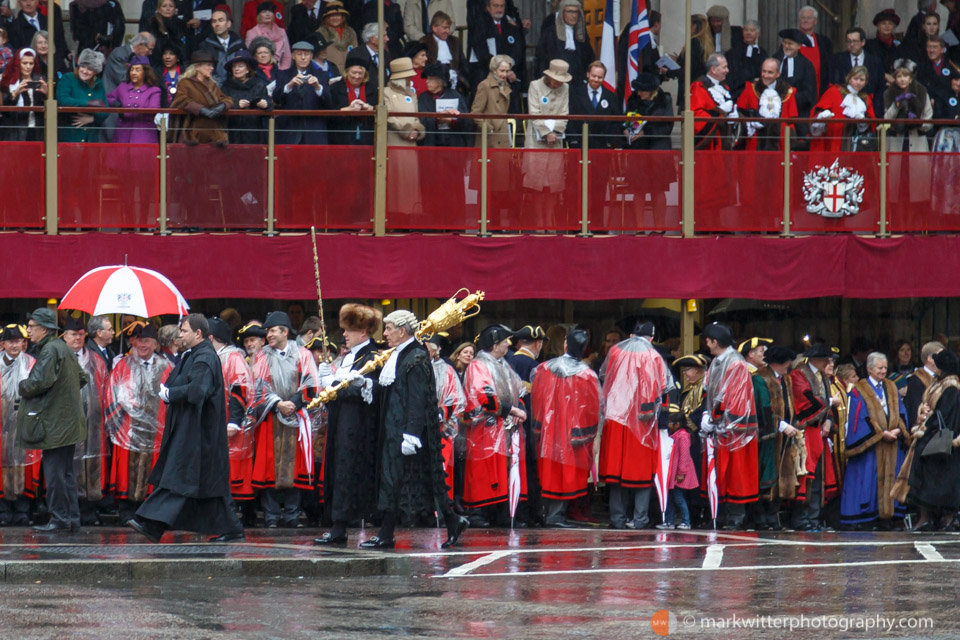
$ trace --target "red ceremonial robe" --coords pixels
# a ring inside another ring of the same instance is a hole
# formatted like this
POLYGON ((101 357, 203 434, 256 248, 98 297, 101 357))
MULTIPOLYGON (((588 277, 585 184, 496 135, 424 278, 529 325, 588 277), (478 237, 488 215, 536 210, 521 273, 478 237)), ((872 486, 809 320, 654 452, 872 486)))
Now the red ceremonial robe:
POLYGON ((690 90, 690 107, 695 117, 694 130, 697 140, 697 150, 721 150, 723 145, 723 135, 727 127, 720 121, 727 115, 717 108, 717 103, 707 89, 709 80, 701 79, 692 83, 690 90))
POLYGON ((105 422, 115 446, 112 461, 110 489, 116 499, 140 502, 153 490, 147 480, 159 453, 165 422, 166 404, 159 399, 160 385, 166 382, 173 367, 172 363, 157 354, 153 356, 152 363, 148 368, 135 354, 129 354, 117 362, 111 372, 105 394, 106 417, 105 422))
MULTIPOLYGON (((826 90, 812 110, 810 117, 815 118, 820 112, 831 111, 835 116, 825 120, 826 129, 822 136, 810 136, 810 150, 831 153, 843 152, 848 149, 846 138, 851 132, 847 130, 846 121, 841 104, 847 93, 845 88, 833 85, 826 90)), ((871 119, 875 117, 872 97, 861 93, 860 98, 865 101, 866 109, 865 118, 871 119)), ((871 129, 876 128, 871 124, 871 129)))
POLYGON ((829 436, 824 438, 822 432, 823 421, 831 417, 830 392, 829 381, 825 386, 822 374, 812 372, 809 364, 805 364, 790 373, 797 426, 803 433, 807 452, 806 465, 807 476, 801 479, 797 491, 796 499, 801 501, 805 499, 819 460, 823 459, 823 501, 831 500, 839 491, 838 475, 834 463, 834 458, 830 453, 829 436), (829 455, 824 455, 825 450, 829 455))
MULTIPOLYGON (((737 101, 737 105, 741 118, 758 111, 760 107, 760 97, 766 88, 760 81, 747 82, 737 101)), ((782 84, 784 91, 780 92, 781 102, 780 118, 798 118, 798 113, 796 102, 796 90, 784 82, 782 84)), ((772 124, 766 124, 764 128, 758 131, 756 135, 749 137, 744 148, 749 151, 754 151, 758 149, 759 136, 771 136, 770 129, 778 125, 772 124)), ((782 149, 782 142, 785 129, 794 125, 786 123, 779 123, 780 135, 775 146, 776 149, 782 149)), ((754 175, 751 171, 749 175, 754 175)))
POLYGON ((87 430, 87 440, 77 445, 75 455, 75 471, 77 478, 79 499, 94 502, 98 501, 108 493, 111 473, 109 467, 105 467, 105 459, 111 458, 111 445, 107 428, 104 422, 105 395, 109 377, 109 372, 103 359, 85 347, 77 354, 81 367, 89 374, 90 380, 81 390, 81 398, 86 416, 87 430))
MULTIPOLYGON (((314 472, 323 472, 315 468, 311 473, 312 460, 308 463, 307 452, 298 439, 298 430, 278 423, 276 408, 271 408, 255 430, 252 482, 253 489, 258 490, 269 488, 296 488, 310 491, 314 489, 314 472), (283 428, 279 434, 274 430, 283 428)), ((311 352, 299 347, 291 341, 285 350, 298 349, 296 380, 287 381, 296 388, 300 402, 304 407, 317 392, 316 368, 311 352)), ((257 388, 255 402, 259 404, 269 400, 261 394, 263 388, 277 389, 266 351, 271 347, 265 346, 255 357, 252 369, 257 388)), ((310 418, 306 416, 307 424, 311 424, 310 418)), ((308 454, 313 457, 311 445, 308 454)), ((305 407, 300 412, 306 413, 305 407)))
MULTIPOLYGON (((821 81, 821 60, 820 43, 815 34, 809 34, 814 43, 812 46, 806 43, 801 43, 800 53, 811 62, 815 72, 817 90, 819 91, 822 86, 821 81)), ((833 55, 832 50, 828 54, 833 55)))
MULTIPOLYGON (((707 407, 716 423, 725 428, 733 425, 731 433, 719 436, 715 447, 718 499, 720 503, 744 504, 759 501, 758 439, 752 378, 747 365, 743 358, 734 352, 735 358, 724 371, 719 385, 724 391, 724 400, 719 406, 707 407), (735 442, 751 435, 749 442, 745 445, 735 446, 735 442)), ((707 462, 706 446, 702 458, 701 492, 706 496, 707 462)), ((705 388, 712 388, 711 375, 715 371, 712 365, 705 379, 705 388)), ((726 355, 721 354, 714 362, 726 355)), ((708 393, 706 402, 711 397, 708 393)))
POLYGON ((465 400, 463 388, 455 368, 442 359, 432 361, 432 365, 436 384, 438 403, 441 418, 442 442, 442 454, 449 500, 454 500, 454 446, 453 439, 457 432, 457 426, 464 410, 465 400))
POLYGON ((244 352, 237 348, 229 346, 218 352, 222 367, 227 415, 227 423, 241 427, 240 431, 228 437, 230 465, 230 479, 231 495, 235 501, 250 501, 255 497, 252 485, 253 463, 253 431, 249 424, 245 424, 246 410, 253 396, 253 375, 246 361, 244 352))
MULTIPOLYGON (((487 352, 482 351, 468 366, 464 380, 464 392, 466 397, 467 453, 465 464, 463 504, 468 508, 478 508, 507 502, 509 498, 509 468, 510 460, 508 453, 510 434, 505 428, 505 420, 513 407, 520 405, 520 390, 522 382, 517 375, 502 359, 497 361, 487 352), (497 372, 491 371, 491 367, 497 367, 497 372), (505 384, 510 388, 504 389, 505 384)), ((516 424, 520 437, 519 473, 521 488, 520 500, 527 500, 526 465, 522 425, 516 424)))
POLYGON ((600 481, 632 489, 652 487, 659 456, 656 437, 652 439, 653 447, 647 446, 640 440, 640 430, 652 429, 654 433, 658 426, 657 404, 661 405, 659 411, 667 411, 669 404, 666 394, 667 370, 660 355, 653 348, 637 351, 623 346, 642 338, 631 337, 610 349, 604 367, 606 374, 604 386, 605 404, 607 408, 601 439, 598 476, 600 481), (628 425, 613 417, 612 404, 621 405, 625 399, 631 407, 627 415, 638 416, 638 424, 628 425), (643 384, 624 383, 616 378, 621 372, 625 375, 635 375, 644 380, 643 384), (632 394, 629 398, 620 398, 615 396, 624 393, 632 394))
POLYGON ((0 464, 0 498, 13 501, 20 496, 35 499, 40 481, 40 467, 41 455, 39 451, 20 452, 16 446, 16 416, 19 400, 18 383, 27 377, 36 361, 34 357, 22 352, 10 363, 6 363, 7 354, 0 352, 2 379, 0 383, 0 416, 2 416, 2 436, 0 436, 0 461, 6 460, 7 464, 0 464))
POLYGON ((593 459, 593 442, 598 430, 600 415, 600 386, 596 375, 590 367, 568 356, 562 356, 538 366, 532 385, 532 430, 539 435, 538 467, 542 496, 553 500, 572 500, 586 495, 589 473, 593 459))

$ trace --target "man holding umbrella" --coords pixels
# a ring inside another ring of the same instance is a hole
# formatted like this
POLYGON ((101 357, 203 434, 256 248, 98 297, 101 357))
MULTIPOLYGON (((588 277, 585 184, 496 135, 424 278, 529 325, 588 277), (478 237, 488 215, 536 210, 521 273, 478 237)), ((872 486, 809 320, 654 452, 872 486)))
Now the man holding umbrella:
POLYGON ((55 312, 46 308, 38 308, 29 317, 27 329, 30 340, 36 347, 37 361, 27 378, 19 383, 21 403, 17 417, 17 446, 27 449, 39 449, 44 451, 42 462, 47 491, 47 503, 51 516, 49 523, 34 529, 44 532, 76 532, 80 526, 77 480, 74 469, 74 453, 76 445, 86 439, 86 427, 81 400, 81 389, 88 381, 88 376, 81 368, 77 359, 64 342, 56 338, 58 329, 55 312))
POLYGON ((230 496, 228 451, 224 383, 219 357, 208 339, 210 325, 202 314, 191 314, 180 322, 178 338, 184 350, 178 363, 160 389, 160 398, 168 407, 160 452, 148 482, 156 488, 126 524, 157 543, 166 529, 183 530, 220 534, 210 542, 243 541, 245 537, 230 496))

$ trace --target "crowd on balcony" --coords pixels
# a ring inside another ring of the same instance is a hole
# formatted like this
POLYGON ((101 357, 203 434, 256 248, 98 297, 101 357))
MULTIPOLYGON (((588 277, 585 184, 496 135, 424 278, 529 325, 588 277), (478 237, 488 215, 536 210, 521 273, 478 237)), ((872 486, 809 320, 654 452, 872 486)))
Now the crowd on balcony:
MULTIPOLYGON (((636 52, 628 47, 630 24, 620 36, 614 60, 600 61, 587 36, 580 0, 556 0, 543 22, 532 60, 526 58, 530 21, 521 16, 513 0, 486 0, 468 5, 466 42, 459 41, 449 2, 392 1, 386 5, 386 34, 378 33, 374 4, 305 1, 290 8, 275 0, 248 0, 238 25, 229 7, 211 1, 143 0, 139 33, 123 43, 124 14, 116 0, 79 0, 70 5, 70 30, 77 49, 69 50, 62 30, 56 30, 55 87, 47 87, 47 0, 23 0, 18 14, 0 17, 1 88, 5 105, 37 106, 53 91, 64 106, 119 106, 131 111, 105 118, 93 112, 61 118, 62 134, 67 141, 156 141, 159 122, 165 120, 171 140, 189 143, 264 143, 267 114, 276 110, 279 144, 370 144, 374 121, 360 113, 372 111, 381 95, 393 111, 437 113, 435 118, 390 118, 390 145, 479 146, 479 126, 487 127, 490 147, 577 148, 583 124, 563 118, 564 114, 670 116, 683 107, 683 67, 689 65, 693 84, 689 89, 700 148, 778 149, 784 127, 763 120, 784 117, 815 118, 824 122, 790 125, 798 148, 866 150, 877 148, 876 128, 846 119, 895 118, 893 150, 956 149, 960 141, 953 127, 934 141, 938 129, 909 121, 960 118, 960 8, 954 0, 942 0, 949 17, 942 25, 936 0, 921 0, 906 29, 893 9, 875 15, 872 35, 857 27, 847 29, 842 48, 818 31, 819 12, 812 6, 800 8, 795 25, 783 25, 775 52, 762 49, 758 22, 730 25, 729 11, 719 4, 692 18, 692 49, 666 55, 659 41, 661 15, 651 10, 636 52), (190 114, 169 119, 136 114, 136 108, 181 107, 190 114), (342 110, 342 117, 281 116, 283 110, 342 110), (682 81, 675 101, 660 85, 671 78, 682 81), (505 116, 481 121, 458 117, 465 112, 505 116), (544 119, 515 122, 510 114, 544 114, 544 119), (227 109, 251 110, 249 116, 225 115, 227 109), (376 86, 381 65, 388 85, 376 86), (379 59, 378 44, 383 38, 384 60, 379 59)), ((673 125, 620 119, 596 123, 589 129, 596 148, 668 149, 673 125)), ((7 139, 39 140, 44 115, 14 113, 0 120, 7 139)))
POLYGON ((7 324, 0 333, 0 429, 4 444, 0 468, 0 525, 26 525, 50 517, 44 531, 65 532, 114 520, 127 523, 157 489, 157 461, 168 435, 174 403, 185 401, 173 378, 198 344, 185 342, 183 321, 198 327, 222 365, 222 447, 229 450, 229 498, 247 526, 286 527, 333 526, 316 544, 341 544, 360 520, 382 524, 378 540, 392 547, 395 526, 435 526, 440 513, 454 534, 466 527, 569 527, 607 517, 614 529, 715 527, 789 530, 902 528, 909 512, 913 530, 960 529, 960 360, 941 335, 921 346, 899 340, 885 352, 859 338, 846 357, 817 337, 805 337, 802 352, 760 336, 735 338, 729 326, 713 322, 702 330, 700 349, 684 355, 677 339, 660 341, 653 321, 625 318, 595 337, 586 326, 525 326, 517 331, 494 322, 470 339, 461 327, 423 341, 415 339, 420 324, 412 312, 399 310, 387 315, 367 305, 350 303, 339 309, 339 333, 328 340, 319 316, 306 317, 300 304, 245 322, 233 308, 209 319, 194 314, 174 325, 124 315, 118 337, 111 318, 37 309, 24 325, 7 324), (74 403, 62 403, 42 445, 28 438, 35 415, 45 416, 60 369, 84 379, 74 403), (73 426, 68 454, 48 443, 65 423, 73 426))

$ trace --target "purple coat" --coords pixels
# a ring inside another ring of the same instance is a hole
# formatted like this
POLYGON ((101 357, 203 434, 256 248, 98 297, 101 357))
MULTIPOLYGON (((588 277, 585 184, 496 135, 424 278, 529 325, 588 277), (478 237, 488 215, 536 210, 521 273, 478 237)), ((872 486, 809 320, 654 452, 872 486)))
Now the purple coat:
MULTIPOLYGON (((113 136, 113 142, 124 143, 147 143, 156 144, 158 140, 158 132, 154 122, 154 114, 141 114, 134 112, 120 114, 113 136)), ((161 108, 161 88, 143 85, 138 89, 128 82, 123 82, 107 95, 108 105, 118 101, 122 107, 137 108, 161 108)))

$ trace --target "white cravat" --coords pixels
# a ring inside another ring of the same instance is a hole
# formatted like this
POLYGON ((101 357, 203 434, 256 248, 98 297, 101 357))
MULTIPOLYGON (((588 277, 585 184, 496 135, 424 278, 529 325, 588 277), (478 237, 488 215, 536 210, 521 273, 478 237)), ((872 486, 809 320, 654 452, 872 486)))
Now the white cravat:
POLYGON ((789 78, 793 78, 794 66, 794 61, 793 57, 785 57, 781 63, 781 73, 789 78), (786 72, 784 73, 785 68, 786 72))
POLYGON ((573 27, 565 24, 565 41, 564 50, 576 51, 576 46, 574 32, 573 27))
POLYGON ((379 377, 379 382, 381 386, 389 386, 396 380, 396 369, 398 360, 400 353, 414 341, 415 337, 411 337, 397 346, 391 354, 387 362, 383 368, 379 377))
POLYGON ((751 59, 755 50, 758 54, 758 47, 755 45, 747 45, 746 52, 746 57, 751 59))
POLYGON ((449 64, 452 60, 452 55, 447 41, 438 38, 434 35, 434 39, 437 45, 437 61, 444 64, 449 64))

